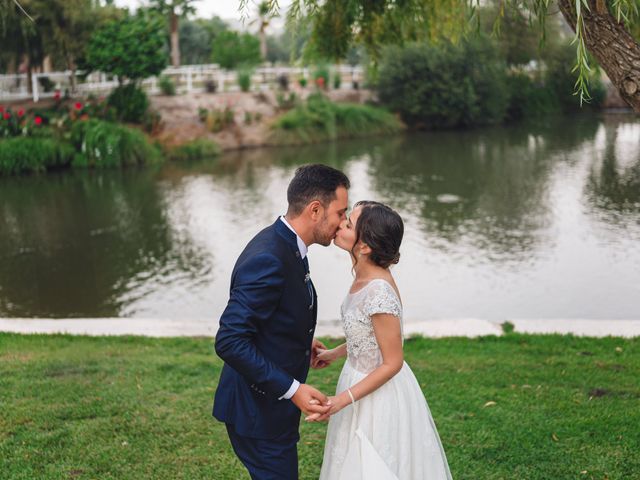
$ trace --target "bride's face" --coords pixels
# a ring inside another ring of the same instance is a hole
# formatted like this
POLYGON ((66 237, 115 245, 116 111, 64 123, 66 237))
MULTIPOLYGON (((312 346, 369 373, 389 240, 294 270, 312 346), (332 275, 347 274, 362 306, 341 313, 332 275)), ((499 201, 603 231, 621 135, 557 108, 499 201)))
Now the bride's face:
POLYGON ((335 245, 347 251, 351 252, 354 246, 356 239, 356 233, 355 228, 357 220, 360 215, 362 207, 356 207, 344 221, 342 222, 334 240, 335 245))

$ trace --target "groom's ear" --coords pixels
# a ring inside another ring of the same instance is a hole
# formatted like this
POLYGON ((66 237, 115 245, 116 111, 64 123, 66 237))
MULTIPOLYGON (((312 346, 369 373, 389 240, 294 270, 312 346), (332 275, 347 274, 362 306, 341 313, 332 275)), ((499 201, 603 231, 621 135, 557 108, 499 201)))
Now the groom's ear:
POLYGON ((316 221, 322 218, 322 213, 323 207, 321 202, 317 200, 313 201, 307 205, 307 210, 312 220, 316 221))

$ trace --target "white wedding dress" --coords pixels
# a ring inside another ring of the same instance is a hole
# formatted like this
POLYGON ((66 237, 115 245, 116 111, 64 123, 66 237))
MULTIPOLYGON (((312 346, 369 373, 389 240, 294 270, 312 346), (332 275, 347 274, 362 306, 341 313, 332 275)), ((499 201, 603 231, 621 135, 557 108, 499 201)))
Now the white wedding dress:
MULTIPOLYGON (((404 363, 402 369, 391 379, 375 391, 330 417, 320 480, 446 480, 451 478, 447 460, 428 406, 416 378, 408 365, 404 363)), ((370 316, 379 313, 387 313, 396 316, 402 323, 402 305, 394 289, 386 280, 376 279, 357 292, 347 296, 341 307, 341 317, 347 344, 347 358, 338 381, 336 393, 340 393, 359 382, 383 362, 376 340, 370 316)))

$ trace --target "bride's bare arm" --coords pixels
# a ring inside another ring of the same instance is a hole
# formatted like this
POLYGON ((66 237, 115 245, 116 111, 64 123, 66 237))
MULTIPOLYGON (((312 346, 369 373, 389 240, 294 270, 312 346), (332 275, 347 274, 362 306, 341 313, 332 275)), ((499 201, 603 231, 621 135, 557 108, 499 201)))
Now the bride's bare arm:
MULTIPOLYGON (((382 355, 382 364, 370 373, 362 380, 349 388, 356 401, 371 393, 380 387, 398 373, 402 367, 404 359, 403 355, 401 327, 399 319, 395 316, 388 314, 376 314, 371 316, 376 339, 382 355)), ((346 390, 331 398, 332 407, 329 414, 308 417, 309 420, 322 421, 351 403, 351 398, 346 390)), ((346 355, 346 344, 342 344, 339 348, 345 345, 344 351, 346 355)))

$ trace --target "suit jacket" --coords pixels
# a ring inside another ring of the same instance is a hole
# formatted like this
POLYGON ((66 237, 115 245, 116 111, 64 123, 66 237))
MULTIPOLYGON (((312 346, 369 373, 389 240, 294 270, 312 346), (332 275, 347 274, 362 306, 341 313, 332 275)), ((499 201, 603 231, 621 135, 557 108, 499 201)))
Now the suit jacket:
POLYGON ((237 433, 250 438, 271 439, 284 434, 297 435, 301 411, 288 399, 277 400, 291 388, 294 378, 304 384, 310 365, 311 346, 317 319, 317 297, 313 289, 314 300, 312 304, 309 288, 315 289, 309 279, 297 245, 296 236, 279 218, 274 224, 258 233, 248 244, 237 260, 232 275, 229 301, 221 317, 215 344, 216 353, 225 362, 214 399, 213 417, 232 426, 237 433))

